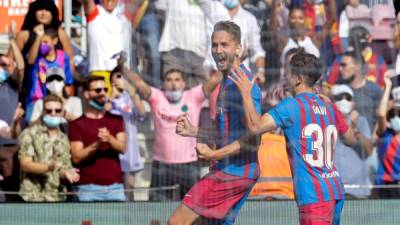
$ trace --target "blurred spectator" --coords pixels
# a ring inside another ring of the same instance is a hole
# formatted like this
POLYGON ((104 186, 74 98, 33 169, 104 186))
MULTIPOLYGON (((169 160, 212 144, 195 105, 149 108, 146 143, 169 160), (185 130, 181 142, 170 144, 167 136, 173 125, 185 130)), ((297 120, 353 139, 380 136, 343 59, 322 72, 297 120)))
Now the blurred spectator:
MULTIPOLYGON (((143 44, 145 49, 147 62, 148 63, 146 73, 146 77, 148 82, 157 87, 161 86, 161 78, 160 80, 161 73, 161 61, 159 48, 160 36, 160 31, 161 29, 159 19, 156 14, 155 1, 143 0, 136 0, 136 2, 142 2, 140 6, 146 5, 145 13, 141 19, 138 27, 137 32, 141 35, 143 44)), ((185 34, 181 30, 180 35, 185 34)), ((185 1, 181 1, 182 4, 185 4, 185 1)), ((191 19, 194 15, 190 15, 191 19)))
MULTIPOLYGON (((19 165, 17 156, 18 154, 18 144, 16 139, 20 132, 19 122, 24 112, 21 107, 21 105, 18 101, 18 92, 20 89, 24 71, 24 62, 15 40, 13 28, 10 28, 10 48, 15 59, 17 69, 11 70, 11 60, 6 55, 0 54, 0 174, 4 179, 0 182, 0 186, 3 191, 18 191, 19 187, 19 165)), ((6 201, 13 201, 17 200, 15 195, 11 195, 5 194, 6 201)))
POLYGON ((204 15, 201 9, 195 1, 185 0, 167 0, 166 17, 165 23, 161 38, 159 49, 162 53, 163 67, 164 74, 171 69, 177 69, 182 71, 187 77, 186 81, 187 87, 191 88, 200 84, 207 80, 208 74, 204 69, 203 65, 205 58, 207 55, 207 45, 205 27, 205 20, 204 15))
MULTIPOLYGON (((399 152, 400 148, 399 144, 400 124, 400 105, 389 102, 393 82, 392 81, 389 73, 386 73, 384 78, 385 86, 381 101, 377 112, 378 120, 377 133, 379 137, 377 144, 379 163, 377 173, 375 179, 375 184, 380 185, 398 185, 400 181, 400 161, 399 152)), ((396 187, 394 188, 386 188, 378 189, 378 194, 380 198, 392 199, 400 197, 400 189, 396 187)))
MULTIPOLYGON (((139 96, 130 84, 125 79, 120 67, 116 67, 111 73, 110 77, 112 86, 111 96, 110 97, 112 106, 110 112, 111 113, 117 115, 121 115, 124 121, 124 126, 126 134, 126 150, 124 154, 120 154, 120 160, 122 172, 124 172, 124 184, 126 189, 133 189, 135 186, 135 173, 143 169, 144 165, 141 159, 139 149, 137 137, 137 123, 144 120, 145 111, 144 106, 139 96)), ((127 192, 128 200, 133 201, 134 197, 133 192, 127 192)))
MULTIPOLYGON (((45 85, 46 87, 47 93, 55 95, 63 99, 63 106, 65 114, 62 120, 62 124, 66 124, 66 123, 74 120, 82 116, 82 103, 80 97, 73 96, 67 97, 64 91, 65 81, 66 76, 63 69, 56 67, 48 68, 46 76, 47 76, 45 85)), ((43 99, 38 99, 34 104, 31 117, 29 122, 32 123, 39 119, 42 113, 43 107, 43 99)))
MULTIPOLYGON (((152 154, 153 159, 151 183, 152 188, 180 185, 178 197, 180 200, 184 195, 200 177, 200 169, 198 164, 198 160, 195 148, 196 144, 196 138, 188 138, 179 136, 175 131, 177 117, 185 113, 187 114, 193 124, 199 125, 199 117, 202 104, 215 88, 221 79, 221 75, 213 76, 204 84, 199 85, 188 90, 185 90, 186 84, 182 71, 175 69, 169 71, 165 74, 163 84, 163 89, 161 90, 150 86, 146 83, 138 76, 125 68, 124 73, 129 81, 135 86, 142 97, 149 102, 151 108, 155 137, 152 154)), ((150 199, 158 201, 173 200, 178 200, 173 198, 172 191, 160 190, 150 192, 150 199)))
POLYGON ((83 116, 73 121, 69 125, 69 136, 71 144, 72 160, 80 170, 81 178, 77 186, 78 192, 78 199, 81 201, 124 201, 125 199, 119 155, 125 152, 125 136, 123 121, 121 117, 107 113, 104 108, 107 99, 106 97, 107 89, 104 79, 100 77, 90 77, 84 85, 84 97, 88 102, 88 106, 85 111, 83 116))
POLYGON ((28 96, 24 101, 26 105, 26 121, 30 122, 35 102, 47 95, 46 83, 47 71, 51 68, 59 68, 63 70, 65 74, 64 82, 66 86, 65 91, 70 94, 71 92, 73 81, 71 70, 69 57, 60 49, 55 49, 58 42, 57 31, 51 28, 43 30, 43 27, 39 27, 35 32, 39 41, 34 43, 31 48, 33 50, 39 50, 41 55, 33 54, 28 57, 28 62, 31 66, 28 74, 29 80, 25 87, 28 91, 28 96))
POLYGON ((79 170, 72 167, 71 162, 70 145, 67 136, 62 132, 59 129, 63 112, 63 102, 60 97, 50 94, 44 98, 43 114, 40 122, 24 130, 19 137, 20 150, 19 151, 19 157, 21 168, 21 179, 20 196, 26 201, 61 201, 66 199, 66 195, 61 195, 67 191, 63 184, 62 180, 66 180, 71 183, 79 181, 79 170))
MULTIPOLYGON (((62 49, 69 57, 72 72, 74 70, 72 61, 73 57, 73 53, 70 41, 65 31, 61 26, 61 22, 59 18, 59 12, 53 0, 36 0, 30 4, 22 26, 21 31, 17 33, 16 42, 24 57, 26 66, 23 84, 23 88, 21 91, 20 99, 25 99, 29 94, 27 88, 31 78, 28 74, 30 70, 30 67, 27 60, 33 55, 37 55, 39 50, 38 48, 35 49, 31 46, 40 44, 41 38, 37 36, 36 32, 33 30, 42 30, 52 28, 57 31, 59 41, 56 45, 56 49, 62 49)), ((13 56, 11 51, 8 52, 12 63, 13 61, 13 56)), ((22 103, 25 108, 25 102, 22 103)), ((72 95, 72 93, 68 93, 68 95, 72 95)))
POLYGON ((351 19, 357 18, 368 18, 370 15, 370 10, 367 5, 363 4, 360 3, 360 0, 349 0, 348 4, 345 7, 342 11, 341 10, 339 21, 340 19, 339 26, 339 34, 344 49, 348 49, 348 40, 351 27, 352 29, 351 23, 351 19))
MULTIPOLYGON (((289 37, 285 36, 285 34, 279 33, 277 31, 279 46, 284 47, 281 51, 281 62, 283 63, 286 52, 293 48, 297 48, 300 47, 304 48, 305 52, 312 54, 319 58, 320 55, 319 48, 322 44, 322 40, 316 38, 317 36, 310 37, 306 35, 305 16, 304 12, 302 8, 292 8, 289 13, 289 37)), ((274 29, 273 32, 277 32, 274 29)))
POLYGON ((377 117, 375 111, 379 104, 382 95, 382 91, 378 85, 366 79, 362 72, 362 61, 359 61, 355 52, 347 52, 342 55, 341 60, 340 66, 341 82, 350 86, 354 94, 355 110, 361 115, 365 117, 368 121, 369 126, 373 132, 375 125, 377 117))
MULTIPOLYGON (((368 167, 365 161, 372 152, 372 140, 371 133, 372 133, 366 118, 358 113, 354 108, 355 104, 353 100, 354 95, 353 92, 349 86, 341 84, 332 86, 331 95, 333 101, 337 107, 343 114, 345 116, 358 140, 356 144, 352 146, 348 146, 343 143, 342 138, 337 138, 336 146, 333 157, 334 163, 340 175, 344 184, 355 185, 370 185, 371 183, 369 176, 368 167)), ((348 197, 361 198, 365 198, 369 196, 371 192, 369 188, 363 187, 364 188, 357 187, 359 188, 351 188, 345 190, 348 197)))
POLYGON ((111 87, 109 77, 110 76, 109 72, 115 68, 117 64, 117 57, 120 52, 123 51, 127 52, 127 66, 130 67, 131 59, 131 37, 132 33, 131 24, 125 16, 123 11, 118 8, 118 0, 100 0, 101 4, 97 5, 95 4, 94 0, 81 0, 85 7, 85 13, 87 18, 88 26, 89 61, 90 70, 94 76, 100 76, 104 78, 106 83, 106 87, 111 91, 111 87))
POLYGON ((280 56, 281 50, 284 46, 278 46, 279 43, 277 34, 278 32, 282 33, 287 32, 287 24, 289 13, 289 11, 284 4, 283 0, 265 0, 266 7, 261 14, 263 18, 261 28, 261 42, 265 52, 266 52, 266 74, 268 74, 267 81, 271 78, 273 79, 272 82, 279 81, 280 77, 280 71, 281 65, 280 56))
MULTIPOLYGON (((218 22, 227 20, 232 21, 239 25, 241 29, 241 43, 240 58, 248 69, 251 63, 254 63, 257 69, 256 76, 258 77, 258 81, 263 84, 265 81, 265 53, 261 45, 260 36, 260 29, 258 25, 257 20, 251 13, 241 7, 241 4, 239 0, 226 0, 222 1, 204 0, 199 0, 197 1, 204 13, 206 20, 206 33, 209 41, 212 34, 214 25, 218 22)), ((216 65, 211 55, 211 42, 209 42, 207 52, 209 53, 206 59, 205 65, 213 70, 216 70, 216 65)))
MULTIPOLYGON (((400 13, 398 13, 396 19, 396 23, 394 32, 394 36, 393 40, 395 48, 397 49, 397 54, 395 66, 395 70, 396 74, 400 74, 400 13)), ((400 8, 400 3, 399 6, 400 8)))
MULTIPOLYGON (((357 60, 363 60, 362 69, 364 78, 372 82, 377 84, 383 88, 384 82, 383 76, 387 69, 388 68, 382 56, 375 53, 374 52, 371 46, 372 38, 368 30, 365 27, 359 26, 351 28, 349 36, 349 41, 350 49, 356 53, 357 60)), ((332 85, 339 82, 340 67, 340 63, 342 60, 342 56, 338 55, 335 59, 329 72, 327 76, 327 84, 332 85)))

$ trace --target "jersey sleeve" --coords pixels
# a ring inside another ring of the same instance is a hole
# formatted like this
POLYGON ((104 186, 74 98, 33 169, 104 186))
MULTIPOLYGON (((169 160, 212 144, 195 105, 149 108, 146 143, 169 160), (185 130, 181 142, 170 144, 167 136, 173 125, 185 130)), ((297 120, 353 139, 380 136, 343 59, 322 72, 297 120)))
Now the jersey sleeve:
POLYGON ((74 121, 70 123, 69 122, 68 137, 70 141, 82 141, 82 138, 80 132, 79 127, 77 123, 79 119, 74 121))
POLYGON ((344 116, 337 108, 333 103, 332 106, 334 110, 335 119, 336 123, 336 127, 340 135, 342 135, 346 133, 348 131, 349 127, 344 116))
POLYGON ((257 112, 260 114, 261 114, 261 99, 262 97, 260 88, 256 85, 254 85, 251 92, 252 96, 253 103, 257 112))
POLYGON ((150 105, 154 105, 158 103, 157 102, 161 99, 159 98, 165 98, 165 97, 162 91, 159 89, 152 87, 151 88, 151 92, 150 96, 148 100, 150 104, 150 105))
POLYGON ((99 15, 99 10, 97 5, 96 5, 94 10, 87 15, 87 22, 89 23, 95 20, 99 15))
POLYGON ((289 113, 294 110, 294 105, 290 99, 286 99, 282 101, 278 104, 278 105, 268 111, 268 114, 273 118, 276 125, 283 128, 291 126, 293 123, 292 115, 289 113))

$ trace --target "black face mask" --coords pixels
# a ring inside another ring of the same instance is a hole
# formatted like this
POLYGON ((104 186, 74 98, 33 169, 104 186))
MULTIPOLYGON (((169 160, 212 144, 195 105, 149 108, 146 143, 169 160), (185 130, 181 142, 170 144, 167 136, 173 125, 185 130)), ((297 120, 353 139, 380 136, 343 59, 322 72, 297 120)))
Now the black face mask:
POLYGON ((341 78, 339 83, 345 84, 349 84, 353 82, 355 78, 355 74, 351 75, 349 78, 345 79, 341 78))

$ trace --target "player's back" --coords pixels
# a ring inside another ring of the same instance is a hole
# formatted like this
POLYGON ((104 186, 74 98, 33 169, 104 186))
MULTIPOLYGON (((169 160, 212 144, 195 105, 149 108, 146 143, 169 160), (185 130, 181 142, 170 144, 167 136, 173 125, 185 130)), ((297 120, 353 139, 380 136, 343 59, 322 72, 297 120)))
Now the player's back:
POLYGON ((339 174, 334 167, 332 157, 338 135, 338 133, 343 133, 348 129, 343 125, 344 121, 343 117, 333 104, 324 100, 314 93, 302 93, 293 98, 288 98, 284 100, 268 113, 274 118, 276 125, 282 127, 289 147, 288 152, 291 159, 291 164, 295 187, 296 196, 300 205, 305 204, 336 199, 342 199, 344 196, 344 189, 339 174))

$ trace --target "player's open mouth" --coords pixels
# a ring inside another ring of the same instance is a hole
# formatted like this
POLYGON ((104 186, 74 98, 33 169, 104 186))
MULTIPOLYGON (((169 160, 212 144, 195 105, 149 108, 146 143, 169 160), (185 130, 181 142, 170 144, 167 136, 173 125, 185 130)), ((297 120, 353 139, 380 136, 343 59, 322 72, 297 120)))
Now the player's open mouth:
POLYGON ((223 56, 218 56, 217 66, 220 67, 226 65, 226 58, 223 56))

